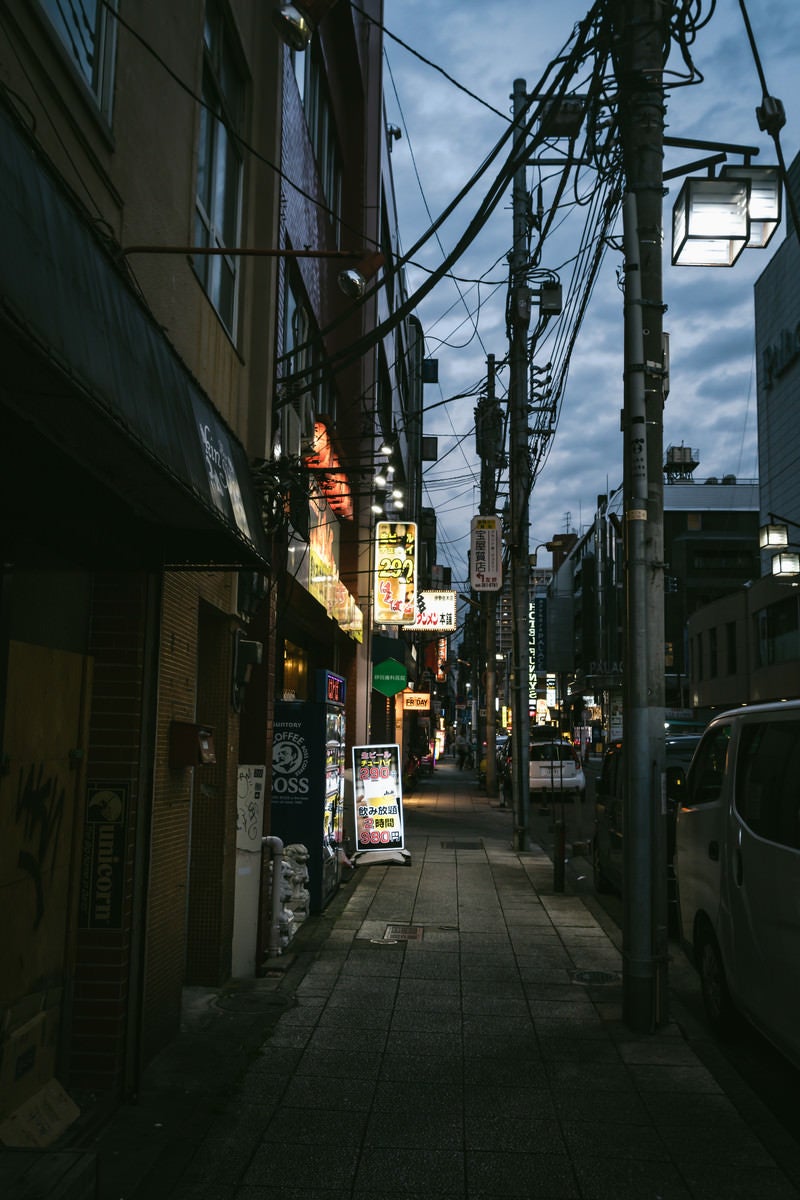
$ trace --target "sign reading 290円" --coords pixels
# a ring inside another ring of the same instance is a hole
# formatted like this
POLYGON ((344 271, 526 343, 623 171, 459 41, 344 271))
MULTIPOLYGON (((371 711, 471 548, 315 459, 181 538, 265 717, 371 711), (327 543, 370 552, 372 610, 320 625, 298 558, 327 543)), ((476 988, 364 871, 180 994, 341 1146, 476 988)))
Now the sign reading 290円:
POLYGON ((357 851, 404 848, 400 746, 398 744, 354 746, 352 752, 357 851))
POLYGON ((393 624, 402 625, 414 622, 415 616, 417 574, 417 523, 380 521, 376 525, 374 607, 374 623, 381 625, 393 624))

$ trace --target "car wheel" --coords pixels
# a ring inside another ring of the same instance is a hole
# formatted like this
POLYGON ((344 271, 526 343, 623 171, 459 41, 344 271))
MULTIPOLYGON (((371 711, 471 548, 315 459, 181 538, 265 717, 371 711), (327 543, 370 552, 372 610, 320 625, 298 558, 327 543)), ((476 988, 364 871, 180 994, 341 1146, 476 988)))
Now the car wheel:
POLYGON ((609 894, 614 891, 613 887, 603 871, 600 859, 596 838, 592 844, 592 856, 593 878, 595 889, 598 894, 609 894))
POLYGON ((724 1039, 731 1039, 736 1036, 739 1028, 739 1017, 729 993, 722 958, 716 939, 710 929, 704 927, 699 931, 696 943, 695 956, 700 978, 702 996, 707 1019, 714 1032, 724 1039))

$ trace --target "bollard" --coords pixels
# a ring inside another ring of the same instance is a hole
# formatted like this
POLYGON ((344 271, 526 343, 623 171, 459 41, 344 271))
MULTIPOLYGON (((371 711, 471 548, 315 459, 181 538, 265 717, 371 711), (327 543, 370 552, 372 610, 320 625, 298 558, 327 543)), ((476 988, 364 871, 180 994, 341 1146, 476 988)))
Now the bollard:
POLYGON ((554 822, 553 828, 554 832, 553 856, 554 878, 554 892, 564 892, 565 888, 565 823, 563 816, 554 822))

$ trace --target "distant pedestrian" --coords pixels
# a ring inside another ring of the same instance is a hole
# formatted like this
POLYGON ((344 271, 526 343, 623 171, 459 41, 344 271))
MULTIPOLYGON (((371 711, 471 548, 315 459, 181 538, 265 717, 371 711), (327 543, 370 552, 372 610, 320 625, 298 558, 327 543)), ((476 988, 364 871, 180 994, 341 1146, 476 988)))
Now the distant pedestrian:
POLYGON ((463 733, 460 730, 455 739, 455 755, 458 768, 463 770, 467 749, 467 743, 463 733))
POLYGON ((589 762, 591 746, 591 742, 589 738, 587 738, 584 749, 584 758, 583 756, 584 765, 589 762))

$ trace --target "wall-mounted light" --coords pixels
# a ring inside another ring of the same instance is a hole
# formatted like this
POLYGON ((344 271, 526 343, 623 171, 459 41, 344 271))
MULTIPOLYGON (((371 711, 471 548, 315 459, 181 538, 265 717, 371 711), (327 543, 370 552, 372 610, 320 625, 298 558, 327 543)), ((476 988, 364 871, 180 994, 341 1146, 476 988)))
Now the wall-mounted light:
POLYGON ((355 252, 347 250, 283 249, 255 247, 222 247, 142 244, 125 247, 120 251, 123 258, 132 254, 183 254, 189 256, 205 256, 298 258, 319 258, 356 259, 355 266, 341 270, 338 276, 339 289, 349 298, 358 300, 365 292, 367 283, 377 272, 386 260, 381 252, 355 252))
POLYGON ((797 552, 783 551, 772 556, 772 572, 773 576, 782 577, 797 576, 800 572, 800 556, 797 552))
POLYGON ((788 527, 784 524, 774 523, 770 523, 759 527, 759 546, 761 550, 779 547, 784 547, 788 545, 788 527))
POLYGON ((283 0, 278 9, 273 12, 272 21, 282 39, 295 51, 300 52, 305 50, 312 38, 321 19, 336 0, 283 0))

